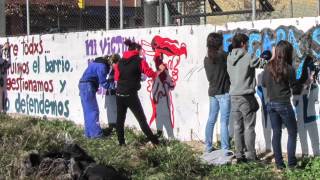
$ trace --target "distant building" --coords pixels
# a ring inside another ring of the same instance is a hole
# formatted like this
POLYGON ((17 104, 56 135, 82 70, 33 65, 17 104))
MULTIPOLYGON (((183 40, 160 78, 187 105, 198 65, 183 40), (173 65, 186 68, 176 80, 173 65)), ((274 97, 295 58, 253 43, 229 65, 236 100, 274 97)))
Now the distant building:
MULTIPOLYGON (((134 28, 165 25, 169 26, 172 25, 203 24, 211 24, 220 25, 229 22, 242 21, 251 20, 251 13, 243 14, 203 17, 203 12, 212 13, 208 0, 204 4, 204 0, 177 0, 165 1, 170 3, 164 4, 162 10, 163 14, 160 18, 160 12, 159 1, 155 0, 123 0, 124 6, 124 28, 134 28), (155 4, 148 6, 146 2, 155 2, 155 4)), ((105 0, 85 0, 85 7, 82 11, 77 4, 78 0, 30 0, 30 26, 32 34, 92 30, 106 29, 105 17, 106 18, 105 0)), ((257 13, 256 19, 272 19, 279 18, 302 17, 318 16, 319 0, 268 0, 276 11, 257 13)), ((6 2, 6 35, 22 35, 26 34, 26 0, 0 0, 6 2)), ((222 10, 224 12, 228 11, 247 10, 251 10, 251 0, 214 0, 222 10)), ((109 14, 110 20, 109 25, 111 29, 119 29, 120 25, 120 11, 119 6, 120 0, 109 0, 110 8, 109 14)), ((262 9, 258 0, 256 0, 257 4, 257 9, 262 9)))
MULTIPOLYGON (((270 12, 258 13, 256 19, 265 19, 286 18, 290 18, 291 16, 296 17, 307 17, 318 16, 318 4, 319 0, 292 0, 292 11, 291 8, 291 0, 268 0, 272 5, 275 10, 276 11, 270 12)), ((251 0, 214 0, 220 6, 223 11, 231 11, 236 10, 251 9, 251 0)), ((212 16, 207 18, 207 23, 220 25, 229 22, 240 21, 251 20, 251 14, 242 14, 240 15, 232 15, 216 16, 212 16)), ((259 0, 256 0, 257 4, 257 9, 260 9, 259 0)), ((209 4, 206 9, 211 12, 209 4)))
MULTIPOLYGON (((85 7, 82 11, 77 5, 78 0, 52 0, 48 1, 42 0, 30 0, 30 29, 32 34, 41 33, 66 32, 73 31, 91 30, 106 29, 106 21, 105 23, 106 15, 105 0, 85 0, 85 7)), ((26 26, 27 22, 26 15, 26 0, 6 0, 6 35, 17 35, 26 34, 26 26)), ((143 26, 143 10, 141 6, 141 0, 123 0, 124 6, 124 28, 130 27, 134 28, 143 26)), ((118 29, 120 25, 120 17, 119 0, 109 0, 110 10, 109 9, 110 22, 110 29, 118 29)))

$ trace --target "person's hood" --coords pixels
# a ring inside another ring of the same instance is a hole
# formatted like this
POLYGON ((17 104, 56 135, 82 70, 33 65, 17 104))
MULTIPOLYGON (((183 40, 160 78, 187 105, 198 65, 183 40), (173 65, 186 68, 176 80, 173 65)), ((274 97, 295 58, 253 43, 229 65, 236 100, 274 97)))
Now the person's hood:
POLYGON ((235 48, 237 49, 233 49, 229 56, 231 57, 227 60, 230 61, 231 61, 231 63, 233 66, 236 65, 239 60, 245 55, 246 51, 244 49, 240 48, 235 48))
POLYGON ((139 51, 137 50, 128 50, 130 51, 125 51, 123 54, 123 59, 128 60, 132 57, 135 56, 139 55, 139 51))
POLYGON ((95 58, 93 62, 96 63, 108 64, 107 63, 107 61, 102 57, 99 57, 95 58))

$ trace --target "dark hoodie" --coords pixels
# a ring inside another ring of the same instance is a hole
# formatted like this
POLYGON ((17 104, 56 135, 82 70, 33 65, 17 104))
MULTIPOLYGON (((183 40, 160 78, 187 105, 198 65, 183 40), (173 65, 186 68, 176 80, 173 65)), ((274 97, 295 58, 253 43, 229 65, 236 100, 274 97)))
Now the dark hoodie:
POLYGON ((230 79, 231 84, 229 94, 235 96, 246 95, 255 93, 256 82, 255 77, 255 68, 259 67, 259 66, 263 67, 264 61, 261 59, 257 58, 252 54, 249 53, 245 50, 241 48, 235 48, 237 49, 233 49, 231 53, 229 53, 227 60, 227 69, 230 79))
POLYGON ((296 95, 301 93, 302 85, 296 80, 296 76, 294 68, 292 66, 288 65, 288 69, 289 77, 287 81, 276 82, 272 77, 271 73, 266 67, 265 69, 262 76, 262 86, 267 88, 268 96, 270 102, 289 103, 290 103, 290 99, 292 95, 296 95))
POLYGON ((207 78, 209 82, 209 87, 208 92, 209 96, 212 96, 224 94, 229 92, 230 84, 229 76, 227 72, 227 56, 225 52, 219 51, 216 55, 213 60, 209 59, 209 57, 205 57, 204 62, 204 66, 207 78))
POLYGON ((139 51, 135 50, 131 50, 133 51, 128 51, 124 52, 123 57, 114 67, 115 72, 114 77, 115 81, 117 81, 117 93, 122 94, 129 94, 136 93, 141 87, 140 80, 141 82, 141 73, 144 73, 145 75, 154 79, 157 75, 157 73, 152 70, 148 65, 146 61, 139 56, 139 51))

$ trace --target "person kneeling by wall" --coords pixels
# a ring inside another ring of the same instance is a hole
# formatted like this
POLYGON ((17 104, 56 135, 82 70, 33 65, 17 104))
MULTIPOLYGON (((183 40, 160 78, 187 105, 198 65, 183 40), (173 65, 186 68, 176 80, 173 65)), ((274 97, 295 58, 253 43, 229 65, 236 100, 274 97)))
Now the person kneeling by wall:
POLYGON ((79 82, 80 97, 84 115, 85 131, 85 136, 89 138, 97 138, 102 137, 103 133, 99 121, 99 108, 97 103, 96 94, 97 90, 98 92, 99 85, 106 89, 108 89, 113 86, 112 82, 108 82, 106 78, 110 68, 107 61, 107 57, 99 57, 89 64, 87 68, 83 74, 79 82))

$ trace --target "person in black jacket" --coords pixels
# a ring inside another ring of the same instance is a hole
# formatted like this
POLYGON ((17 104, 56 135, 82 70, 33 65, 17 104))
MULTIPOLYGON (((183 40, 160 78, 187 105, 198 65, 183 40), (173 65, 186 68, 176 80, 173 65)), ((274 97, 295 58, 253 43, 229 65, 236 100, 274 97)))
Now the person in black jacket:
POLYGON ((7 42, 2 45, 0 45, 0 113, 5 113, 5 109, 6 95, 6 87, 7 71, 10 67, 11 65, 10 46, 8 42, 7 42))
POLYGON ((124 132, 124 125, 126 117, 126 113, 128 108, 131 110, 138 121, 143 132, 153 144, 159 144, 158 138, 152 132, 149 126, 140 101, 138 95, 138 90, 140 90, 141 86, 140 82, 142 73, 149 77, 155 79, 161 72, 165 70, 165 66, 163 64, 159 66, 159 71, 155 72, 149 67, 146 61, 140 57, 141 46, 138 44, 127 39, 124 43, 128 46, 129 50, 123 53, 123 57, 115 66, 115 80, 117 83, 116 95, 117 107, 117 130, 118 140, 120 145, 125 145, 124 132))
POLYGON ((281 146, 282 124, 286 125, 288 132, 288 143, 287 147, 288 157, 288 166, 293 167, 297 165, 297 160, 295 154, 296 150, 297 132, 297 124, 294 112, 291 103, 290 99, 293 94, 299 94, 301 90, 301 86, 296 79, 295 71, 292 65, 292 60, 293 48, 291 44, 287 41, 282 40, 278 43, 273 51, 273 56, 272 60, 268 63, 263 74, 262 79, 262 86, 266 87, 269 100, 267 107, 271 122, 272 130, 273 130, 272 145, 274 153, 276 166, 279 170, 285 168, 285 165, 283 161, 281 146))
POLYGON ((222 50, 223 36, 217 33, 210 33, 207 38, 207 43, 208 53, 204 60, 204 66, 207 78, 209 82, 209 88, 208 92, 210 101, 210 105, 209 116, 207 123, 205 132, 205 136, 206 152, 211 152, 213 148, 212 146, 212 142, 213 130, 220 110, 221 118, 220 116, 221 126, 220 132, 221 136, 221 149, 227 150, 230 148, 229 141, 229 130, 228 130, 230 110, 230 97, 229 93, 230 83, 229 76, 227 72, 227 54, 222 50))

